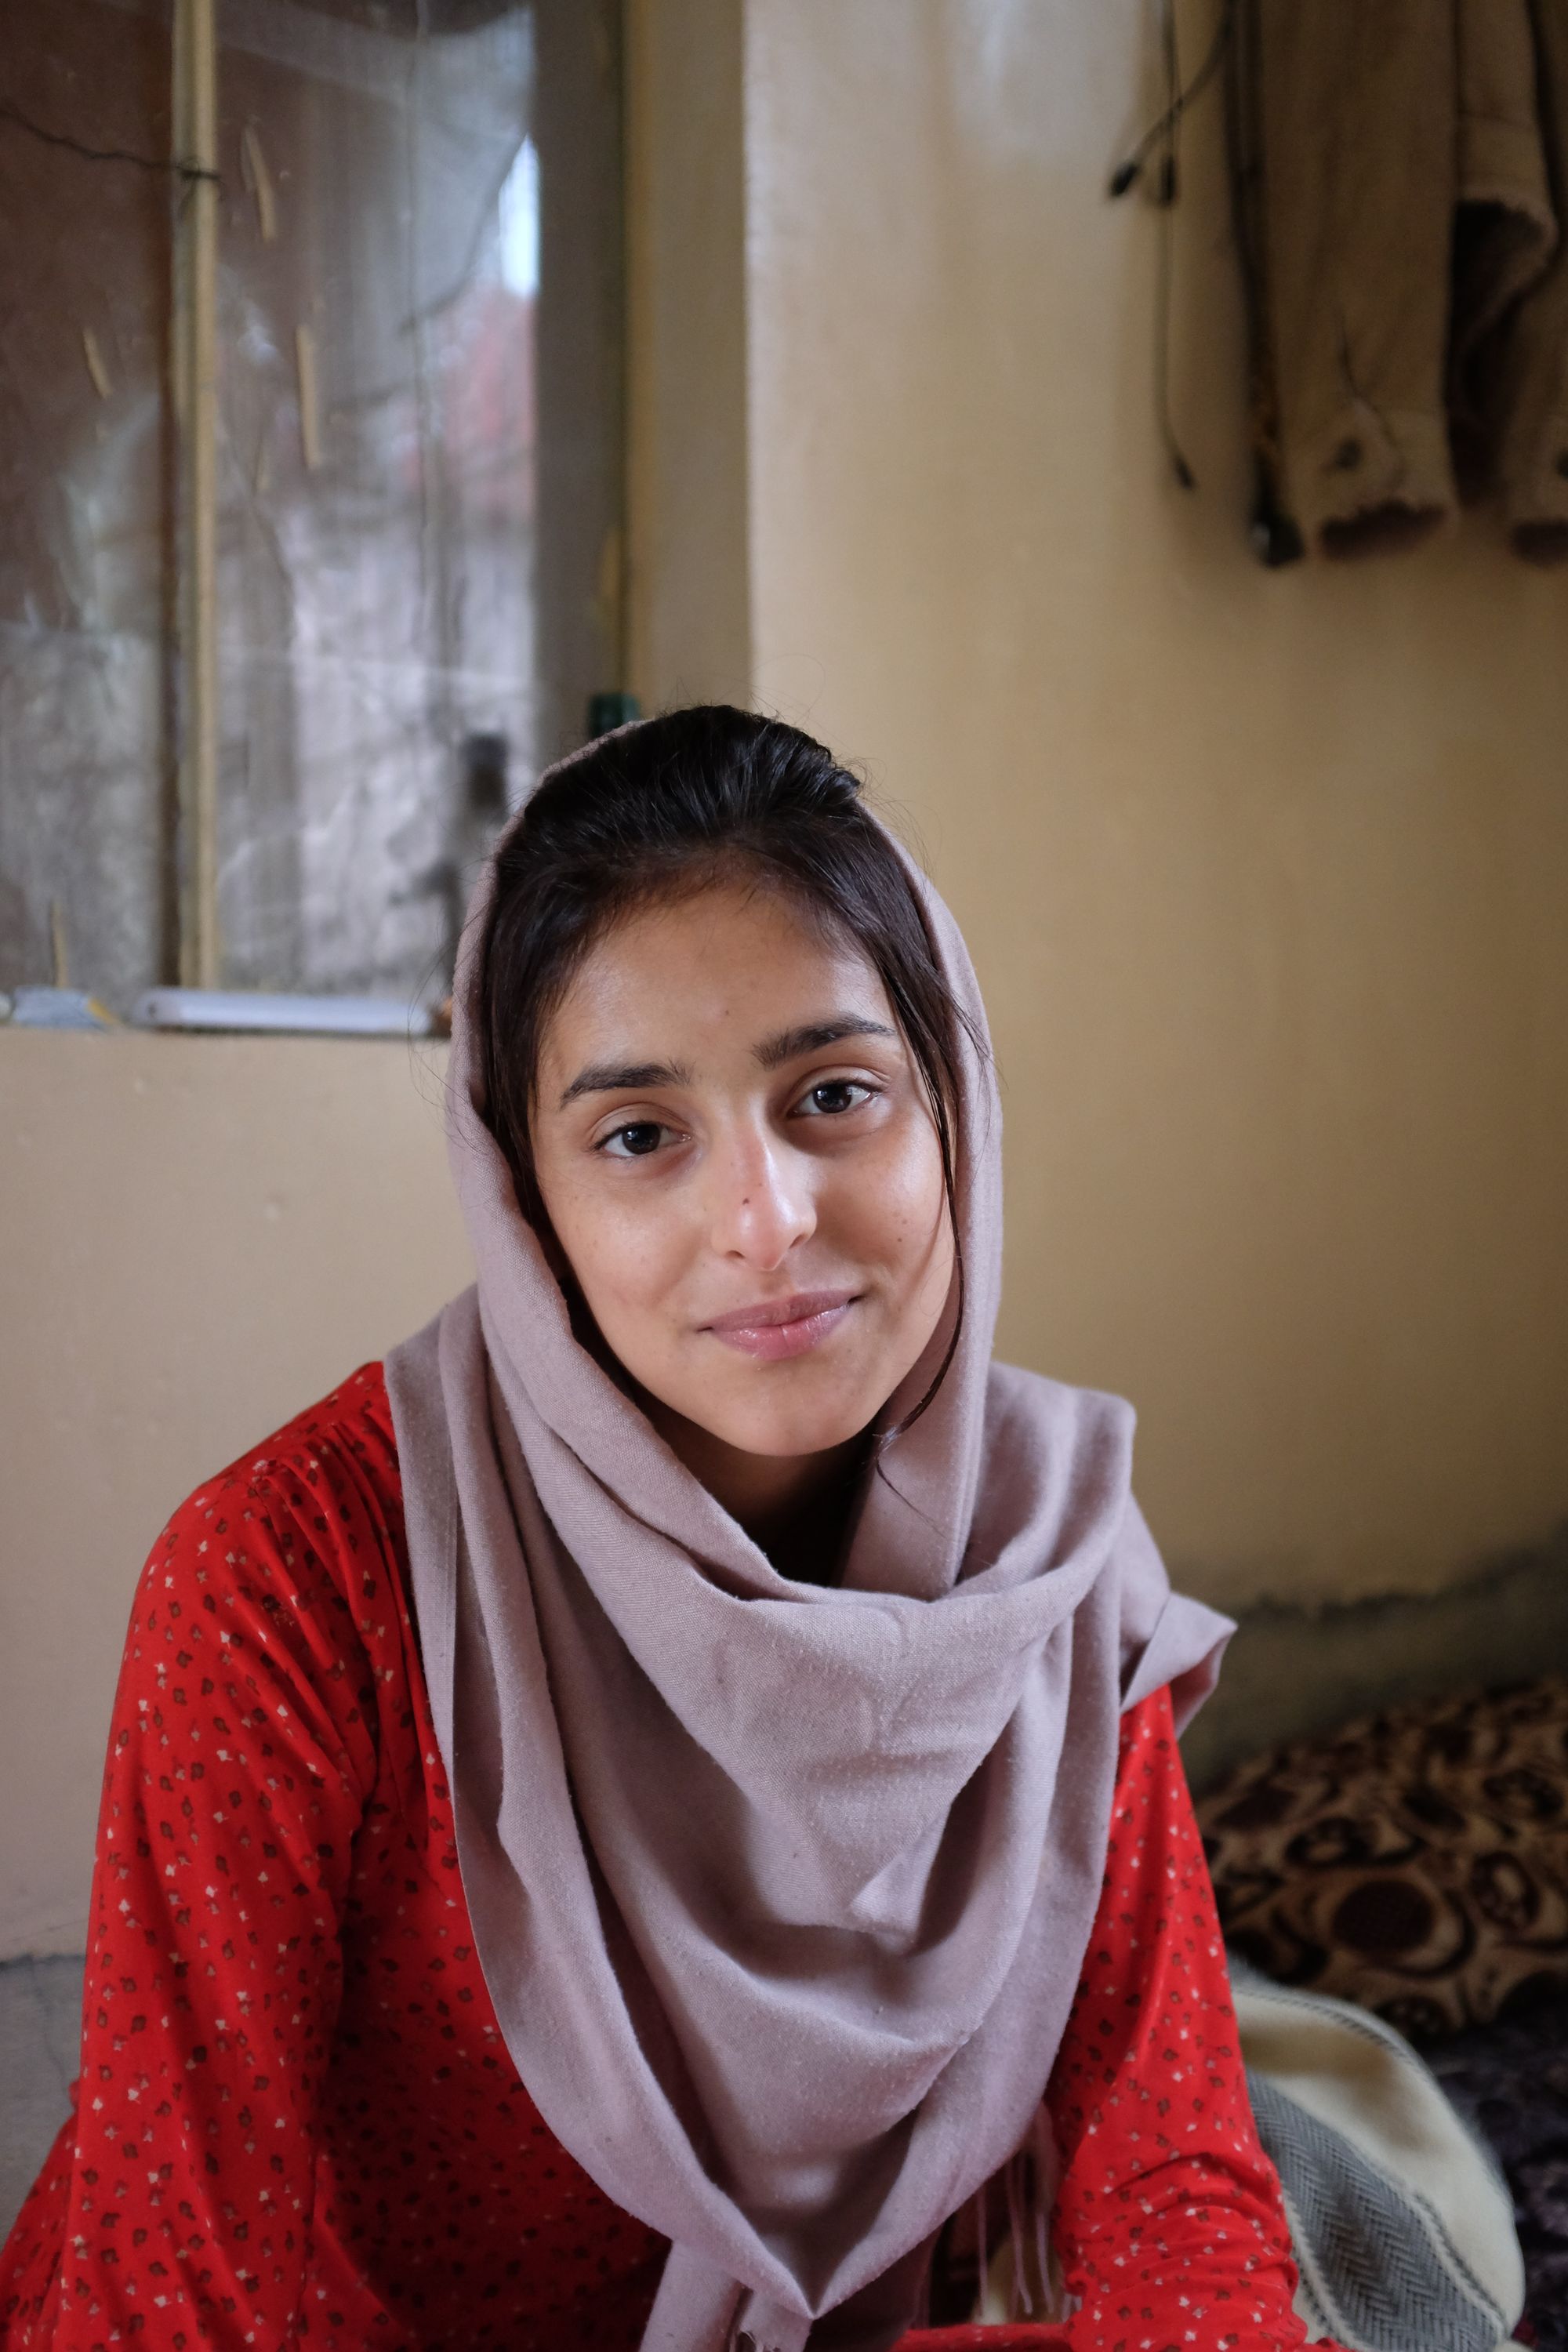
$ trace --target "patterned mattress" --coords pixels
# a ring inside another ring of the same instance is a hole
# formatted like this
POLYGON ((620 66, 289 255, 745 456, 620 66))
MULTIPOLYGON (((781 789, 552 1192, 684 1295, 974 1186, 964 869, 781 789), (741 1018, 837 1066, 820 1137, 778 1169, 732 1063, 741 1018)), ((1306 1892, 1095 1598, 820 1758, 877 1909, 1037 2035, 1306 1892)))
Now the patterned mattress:
POLYGON ((1568 2352, 1568 1676, 1547 1675, 1532 1683, 1464 1694, 1364 1717, 1326 1737, 1286 1745, 1234 1769, 1198 1806, 1227 1945, 1276 1981, 1362 2003, 1404 2032, 1497 2151, 1514 2193, 1530 2294, 1521 2336, 1549 2352, 1568 2352))

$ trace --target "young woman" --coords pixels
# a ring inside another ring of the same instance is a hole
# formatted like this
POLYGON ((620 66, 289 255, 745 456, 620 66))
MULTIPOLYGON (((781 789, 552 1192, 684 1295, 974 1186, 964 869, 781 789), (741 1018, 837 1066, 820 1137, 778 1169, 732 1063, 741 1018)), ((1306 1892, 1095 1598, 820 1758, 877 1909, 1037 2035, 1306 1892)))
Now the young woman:
POLYGON ((153 1549, 132 1613, 106 1769, 76 2099, 0 2264, 5 2347, 552 2352, 878 2352, 892 2345, 1268 2347, 1302 2340, 1278 2185, 1251 2126, 1215 1912, 1173 1738, 1212 1681, 1227 1623, 1172 1593, 1129 1491, 1130 1409, 991 1361, 1001 1270, 999 1112, 973 973, 949 915, 823 748, 779 723, 712 708, 625 728, 552 772, 502 840, 475 902, 457 985, 447 1127, 478 1285, 381 1367, 371 1365, 190 1497, 153 1549), (1023 2319, 971 2328, 980 2264, 1009 2199, 1023 2319))

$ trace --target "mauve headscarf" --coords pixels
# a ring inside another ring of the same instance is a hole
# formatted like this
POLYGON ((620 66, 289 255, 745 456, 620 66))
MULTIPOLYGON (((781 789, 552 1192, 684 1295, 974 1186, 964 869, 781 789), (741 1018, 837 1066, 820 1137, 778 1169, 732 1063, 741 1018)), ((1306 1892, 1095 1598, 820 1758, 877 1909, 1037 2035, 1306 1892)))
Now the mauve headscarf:
MULTIPOLYGON (((955 1198, 967 1282, 958 1349, 930 1409, 886 1444, 864 1477, 840 1582, 827 1587, 784 1579, 583 1347, 482 1113, 473 992, 492 875, 476 891, 458 973, 447 1107, 451 1166, 477 1264, 478 1283, 388 1360, 417 1621, 479 1955, 509 2052, 548 2126, 611 2199, 672 2241, 643 2352, 880 2350, 909 2326, 933 2232, 1031 2134, 1076 1986, 1102 1878, 1121 1710, 1169 1681, 1184 1721, 1211 1687, 1230 1622, 1173 1593, 1130 1490, 1131 1408, 990 1360, 1001 1273, 1000 1116, 989 1060, 964 1045, 955 1198)), ((906 859, 947 982, 984 1035, 980 995, 961 936, 940 898, 906 859)), ((891 1427, 926 1391, 952 1328, 948 1320, 882 1420, 891 1427)))

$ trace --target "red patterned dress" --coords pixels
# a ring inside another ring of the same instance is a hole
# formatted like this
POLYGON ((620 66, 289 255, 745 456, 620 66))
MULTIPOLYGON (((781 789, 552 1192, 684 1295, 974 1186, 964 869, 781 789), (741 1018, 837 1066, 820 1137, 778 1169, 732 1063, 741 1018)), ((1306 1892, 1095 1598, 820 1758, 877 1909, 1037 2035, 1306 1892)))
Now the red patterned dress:
MULTIPOLYGON (((411 1612, 395 1444, 380 1367, 372 1365, 189 1498, 157 1541, 137 1589, 114 1707, 96 1851, 79 2071, 72 2105, 0 2258, 0 2347, 6 2352, 196 2351, 386 2352, 635 2352, 665 2253, 664 2242, 609 2201, 550 2133, 510 2062, 476 1957, 411 1612)), ((1053 2227, 1058 2253, 1082 2307, 1064 2333, 1035 2326, 918 2330, 905 2352, 1069 2346, 1097 2352, 1259 2352, 1302 2342, 1278 2184, 1250 2120, 1210 1885, 1162 1691, 1125 1717, 1104 1895, 1047 2100, 1064 2167, 1053 2227)))

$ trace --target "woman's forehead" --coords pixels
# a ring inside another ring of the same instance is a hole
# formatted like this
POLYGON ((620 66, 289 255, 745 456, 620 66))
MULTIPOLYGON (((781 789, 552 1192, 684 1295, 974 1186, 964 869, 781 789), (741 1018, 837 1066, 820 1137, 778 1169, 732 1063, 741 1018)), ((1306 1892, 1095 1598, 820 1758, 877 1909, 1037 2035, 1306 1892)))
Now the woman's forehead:
POLYGON ((563 1064, 614 1054, 664 1063, 695 1055, 750 1055, 766 1066, 784 1058, 780 1045, 796 1032, 853 1023, 858 1033, 897 1037, 897 1025, 882 981, 871 959, 842 933, 812 919, 781 892, 742 885, 718 885, 697 893, 642 906, 622 917, 593 943, 572 976, 542 1040, 542 1096, 548 1101, 563 1064))

